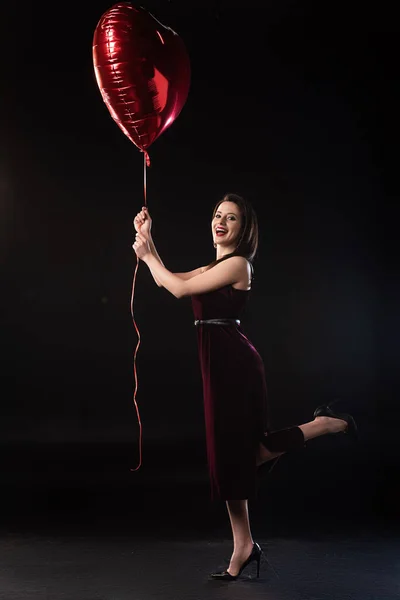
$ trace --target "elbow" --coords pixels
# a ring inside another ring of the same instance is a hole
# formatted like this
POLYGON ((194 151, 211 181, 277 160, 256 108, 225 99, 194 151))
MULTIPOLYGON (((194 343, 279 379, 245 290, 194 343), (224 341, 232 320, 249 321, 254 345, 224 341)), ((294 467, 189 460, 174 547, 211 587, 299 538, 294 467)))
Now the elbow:
POLYGON ((174 292, 174 296, 178 299, 180 299, 188 295, 186 288, 184 284, 186 282, 180 282, 184 285, 180 285, 176 291, 174 292))

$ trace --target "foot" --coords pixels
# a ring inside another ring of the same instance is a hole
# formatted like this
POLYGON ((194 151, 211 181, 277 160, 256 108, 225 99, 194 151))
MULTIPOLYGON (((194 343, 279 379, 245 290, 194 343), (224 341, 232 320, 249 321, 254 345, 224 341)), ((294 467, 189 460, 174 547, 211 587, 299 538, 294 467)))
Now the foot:
POLYGON ((315 420, 319 417, 327 417, 331 419, 331 423, 326 426, 332 430, 327 432, 337 433, 341 432, 346 434, 355 441, 358 439, 358 431, 356 423, 353 417, 349 414, 336 412, 334 408, 340 400, 337 400, 327 405, 322 405, 316 408, 313 415, 315 420), (342 421, 346 423, 346 427, 343 429, 339 429, 339 425, 337 424, 337 429, 332 423, 334 421, 342 421))
POLYGON ((253 542, 250 543, 238 549, 235 549, 232 555, 229 566, 227 572, 231 575, 235 577, 237 576, 243 564, 249 557, 253 549, 253 542))
POLYGON ((319 416, 315 417, 314 421, 318 422, 323 425, 324 429, 325 429, 327 434, 333 434, 343 432, 347 429, 348 425, 347 422, 341 419, 325 416, 319 416))

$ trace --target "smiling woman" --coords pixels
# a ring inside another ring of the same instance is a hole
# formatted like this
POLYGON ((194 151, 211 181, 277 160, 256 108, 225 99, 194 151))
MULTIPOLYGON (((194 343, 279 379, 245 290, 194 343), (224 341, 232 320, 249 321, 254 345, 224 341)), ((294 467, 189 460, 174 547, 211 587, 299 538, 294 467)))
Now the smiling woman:
MULTIPOLYGON (((218 243, 226 245, 228 243, 236 240, 241 229, 241 216, 238 209, 232 201, 224 201, 219 206, 212 221, 212 225, 214 237, 215 240, 219 240, 214 242, 214 247, 218 248, 218 243)), ((221 254, 221 245, 217 254, 221 254)))
POLYGON ((186 273, 175 274, 167 270, 158 255, 150 235, 151 219, 145 207, 135 218, 136 240, 133 246, 138 257, 147 264, 155 280, 177 298, 191 296, 196 328, 200 363, 202 377, 208 463, 212 495, 226 500, 234 539, 234 550, 228 569, 211 577, 227 580, 235 579, 250 562, 256 561, 259 571, 261 547, 252 540, 248 512, 248 499, 256 496, 256 471, 258 465, 275 459, 286 451, 302 448, 306 440, 326 433, 344 431, 346 427, 345 417, 335 418, 334 414, 322 408, 311 423, 275 432, 269 432, 266 381, 262 358, 242 330, 240 320, 248 301, 252 278, 252 263, 258 247, 258 229, 256 215, 250 204, 236 194, 227 194, 214 208, 211 223, 211 231, 217 258, 210 264, 186 273))
POLYGON ((218 202, 215 206, 213 212, 211 226, 214 244, 217 251, 216 255, 216 259, 209 267, 213 266, 220 261, 234 255, 243 256, 252 264, 256 254, 258 246, 258 224, 256 214, 252 206, 240 196, 231 193, 225 195, 222 201, 218 202))

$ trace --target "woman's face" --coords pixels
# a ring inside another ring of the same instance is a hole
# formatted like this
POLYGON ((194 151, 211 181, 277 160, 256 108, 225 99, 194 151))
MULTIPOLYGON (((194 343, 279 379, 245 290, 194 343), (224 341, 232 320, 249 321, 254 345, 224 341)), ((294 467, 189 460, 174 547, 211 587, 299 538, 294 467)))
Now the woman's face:
POLYGON ((234 250, 237 244, 241 227, 242 221, 240 210, 237 204, 229 201, 224 201, 219 205, 212 222, 212 233, 214 243, 227 248, 232 248, 231 252, 234 250))

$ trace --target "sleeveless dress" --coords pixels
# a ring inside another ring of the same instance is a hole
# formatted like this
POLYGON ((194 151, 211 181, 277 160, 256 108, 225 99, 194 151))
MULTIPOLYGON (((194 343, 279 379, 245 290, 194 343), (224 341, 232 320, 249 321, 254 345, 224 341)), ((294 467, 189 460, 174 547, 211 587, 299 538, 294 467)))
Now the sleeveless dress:
MULTIPOLYGON (((196 326, 198 347, 203 386, 203 391, 207 455, 212 498, 231 499, 250 499, 256 497, 256 454, 260 440, 268 429, 267 394, 264 366, 262 359, 239 325, 233 324, 225 325, 201 324, 196 326)), ((191 296, 192 306, 195 320, 225 318, 240 319, 246 306, 250 291, 237 289, 229 285, 214 291, 191 296)))

